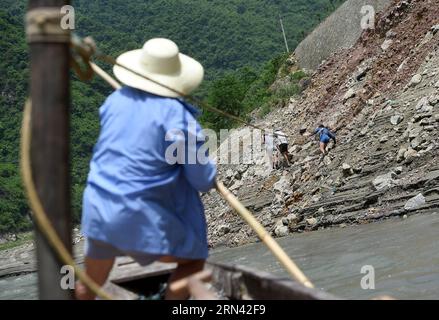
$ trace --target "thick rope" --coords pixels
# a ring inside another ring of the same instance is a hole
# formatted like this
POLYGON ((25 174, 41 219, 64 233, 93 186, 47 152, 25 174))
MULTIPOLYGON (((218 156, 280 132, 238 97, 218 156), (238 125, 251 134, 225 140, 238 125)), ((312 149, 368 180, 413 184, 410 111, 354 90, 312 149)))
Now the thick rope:
POLYGON ((72 256, 62 242, 47 216, 43 206, 37 193, 33 179, 30 158, 31 134, 31 113, 32 105, 30 100, 28 100, 25 105, 23 116, 21 131, 21 138, 20 145, 21 149, 20 158, 20 165, 22 177, 27 197, 34 217, 39 229, 44 235, 56 252, 63 263, 73 267, 75 273, 81 281, 87 287, 98 296, 106 300, 113 299, 110 295, 101 289, 99 285, 94 282, 82 269, 77 266, 72 256))

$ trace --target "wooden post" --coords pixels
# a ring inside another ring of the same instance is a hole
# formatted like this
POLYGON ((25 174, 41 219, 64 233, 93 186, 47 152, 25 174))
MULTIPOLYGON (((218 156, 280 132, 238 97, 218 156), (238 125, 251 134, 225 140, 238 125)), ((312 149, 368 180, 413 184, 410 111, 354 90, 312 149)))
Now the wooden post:
MULTIPOLYGON (((32 136, 31 157, 33 176, 39 197, 53 225, 66 247, 71 253, 71 230, 69 176, 69 54, 69 41, 47 38, 43 38, 29 40, 30 56, 30 88, 32 103, 32 136)), ((38 262, 39 294, 40 299, 72 299, 74 291, 61 289, 61 269, 62 265, 55 252, 38 229, 36 231, 37 255, 38 262)), ((29 0, 28 12, 43 7, 57 7, 61 11, 62 6, 69 4, 69 1, 61 0, 29 0)))

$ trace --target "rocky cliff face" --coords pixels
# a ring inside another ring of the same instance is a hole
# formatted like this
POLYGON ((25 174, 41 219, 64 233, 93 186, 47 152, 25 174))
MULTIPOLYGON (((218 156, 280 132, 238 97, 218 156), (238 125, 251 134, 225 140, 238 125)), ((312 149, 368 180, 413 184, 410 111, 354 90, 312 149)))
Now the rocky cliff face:
POLYGON ((375 12, 380 12, 391 4, 392 0, 348 0, 324 21, 309 35, 299 44, 295 51, 299 66, 304 69, 315 70, 323 60, 327 59, 332 54, 340 49, 349 48, 353 46, 362 34, 361 22, 372 7, 375 12))
MULTIPOLYGON (((289 234, 357 223, 365 223, 393 216, 439 211, 439 35, 439 0, 397 1, 377 17, 375 30, 364 32, 352 48, 339 51, 322 64, 312 76, 310 84, 298 99, 291 99, 287 106, 274 110, 263 119, 254 121, 256 125, 271 129, 273 125, 281 127, 289 136, 293 165, 287 169, 271 170, 260 154, 252 165, 219 165, 219 177, 276 237, 289 234), (301 134, 305 130, 310 132, 322 122, 336 131, 338 142, 325 158, 321 160, 317 142, 301 134)), ((203 196, 208 221, 210 246, 224 245, 235 246, 257 240, 253 233, 214 191, 203 196)))

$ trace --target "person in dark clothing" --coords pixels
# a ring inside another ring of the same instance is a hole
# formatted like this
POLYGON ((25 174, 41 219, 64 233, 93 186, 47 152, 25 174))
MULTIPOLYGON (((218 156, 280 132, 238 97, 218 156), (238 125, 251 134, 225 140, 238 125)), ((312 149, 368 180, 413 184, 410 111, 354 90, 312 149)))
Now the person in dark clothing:
POLYGON ((324 156, 325 155, 327 154, 326 148, 331 139, 334 141, 334 145, 336 145, 336 138, 334 133, 333 133, 326 127, 322 124, 320 124, 315 130, 313 134, 314 135, 319 134, 320 150, 324 156))
POLYGON ((283 156, 288 166, 291 164, 289 159, 288 146, 288 142, 287 135, 280 129, 275 129, 274 134, 275 140, 275 145, 281 156, 283 156))

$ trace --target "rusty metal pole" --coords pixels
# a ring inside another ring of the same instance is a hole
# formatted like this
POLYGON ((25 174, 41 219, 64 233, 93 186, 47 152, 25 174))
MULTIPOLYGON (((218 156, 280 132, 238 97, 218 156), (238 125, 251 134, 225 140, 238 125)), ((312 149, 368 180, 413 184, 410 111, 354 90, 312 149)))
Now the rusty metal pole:
MULTIPOLYGON (((65 245, 71 253, 71 226, 69 176, 69 46, 68 38, 71 33, 62 30, 61 25, 54 22, 53 16, 46 20, 41 14, 34 20, 34 34, 28 37, 30 53, 30 88, 32 103, 32 137, 31 156, 33 175, 38 194, 51 222, 65 245), (40 29, 45 31, 40 34, 40 29), (46 25, 47 21, 52 25, 46 25)), ((53 249, 38 229, 36 230, 37 257, 38 261, 39 295, 40 299, 73 299, 73 291, 61 288, 61 280, 64 275, 61 271, 62 264, 53 249)), ((61 7, 67 5, 70 1, 60 0, 29 0, 28 14, 44 7, 61 12, 61 7)), ((27 23, 27 32, 30 24, 27 23)))

